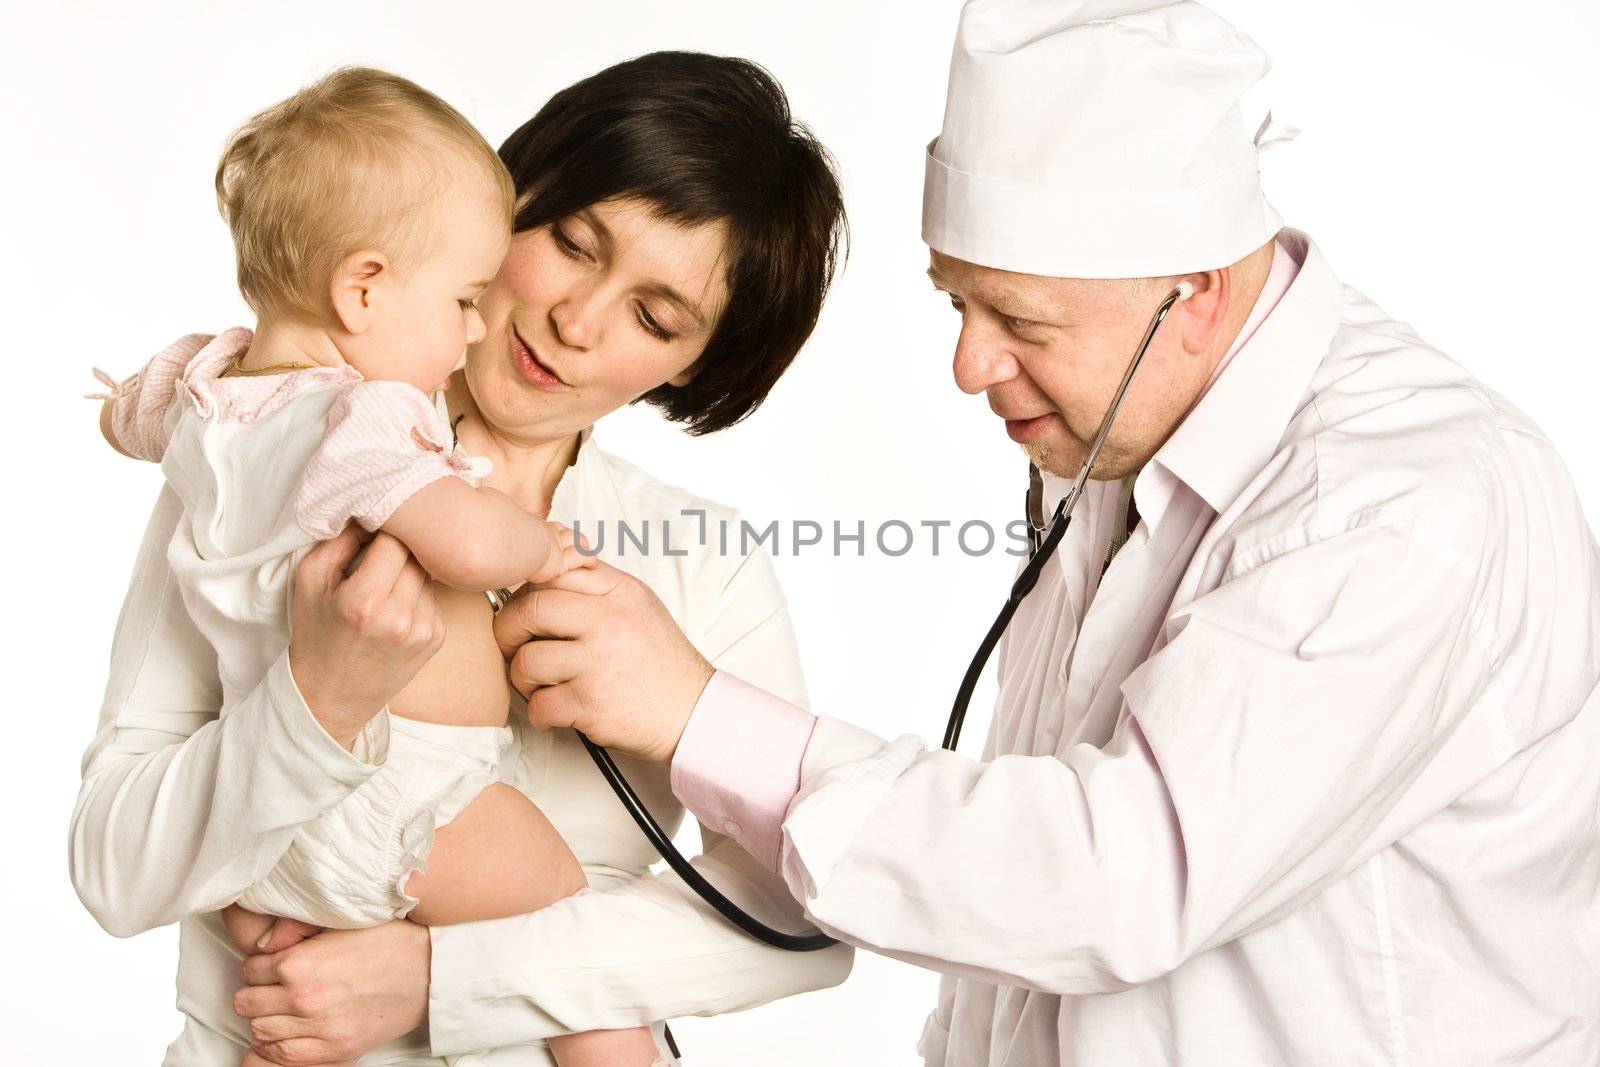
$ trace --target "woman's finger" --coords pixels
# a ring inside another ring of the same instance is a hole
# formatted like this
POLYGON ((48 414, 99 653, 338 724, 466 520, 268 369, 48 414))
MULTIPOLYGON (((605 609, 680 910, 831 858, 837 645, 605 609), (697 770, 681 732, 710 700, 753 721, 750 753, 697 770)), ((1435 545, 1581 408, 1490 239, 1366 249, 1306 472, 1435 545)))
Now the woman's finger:
POLYGON ((269 1043, 292 1038, 313 1036, 317 1034, 320 1023, 291 1015, 269 1015, 249 1019, 249 1027, 252 1039, 256 1043, 269 1043))
POLYGON ((395 578, 390 594, 397 602, 410 605, 416 598, 419 590, 432 587, 432 579, 416 560, 408 554, 407 558, 395 578))
POLYGON ((393 590, 406 566, 411 560, 410 552, 403 543, 391 535, 380 530, 373 537, 348 579, 348 586, 353 593, 380 597, 385 596, 393 590))
POLYGON ((285 917, 278 917, 256 945, 256 952, 264 954, 275 954, 297 943, 321 932, 323 928, 296 919, 285 917))
POLYGON ((338 1050, 330 1043, 314 1037, 300 1037, 274 1042, 252 1044, 252 1051, 276 1064, 312 1067, 332 1067, 349 1061, 341 1058, 338 1050))
POLYGON ((278 985, 247 985, 236 992, 233 1001, 235 1014, 245 1019, 279 1015, 294 1014, 292 996, 286 987, 278 985))
POLYGON ((252 986, 264 986, 277 985, 282 981, 280 969, 282 953, 272 954, 254 954, 245 957, 241 964, 240 973, 245 983, 252 986))
POLYGON ((296 568, 296 583, 308 588, 320 590, 330 589, 341 580, 347 567, 360 551, 366 539, 365 532, 357 524, 351 523, 332 539, 313 546, 296 568))

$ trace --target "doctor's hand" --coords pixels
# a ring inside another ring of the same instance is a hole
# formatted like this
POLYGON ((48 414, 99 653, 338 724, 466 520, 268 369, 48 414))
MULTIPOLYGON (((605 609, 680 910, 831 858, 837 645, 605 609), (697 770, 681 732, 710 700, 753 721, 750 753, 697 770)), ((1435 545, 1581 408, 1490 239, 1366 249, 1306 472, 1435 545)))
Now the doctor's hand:
POLYGON ((574 727, 599 745, 657 762, 670 762, 687 721, 714 670, 690 643, 656 595, 639 580, 597 560, 591 568, 570 571, 549 582, 533 587, 507 605, 495 618, 494 627, 514 687, 528 699, 528 721, 537 728, 574 727))
POLYGON ((234 1011, 249 1023, 255 1054, 270 1063, 285 1065, 320 1065, 353 1062, 363 1054, 418 1027, 427 1020, 431 946, 427 928, 405 920, 395 920, 376 927, 357 930, 327 930, 276 953, 247 956, 240 969, 246 986, 234 996, 234 1011))
POLYGON ((444 627, 436 608, 428 575, 399 540, 381 531, 370 538, 353 523, 337 536, 314 547, 299 564, 294 575, 289 654, 291 674, 308 707, 329 735, 348 749, 365 726, 414 676, 443 643, 444 627))

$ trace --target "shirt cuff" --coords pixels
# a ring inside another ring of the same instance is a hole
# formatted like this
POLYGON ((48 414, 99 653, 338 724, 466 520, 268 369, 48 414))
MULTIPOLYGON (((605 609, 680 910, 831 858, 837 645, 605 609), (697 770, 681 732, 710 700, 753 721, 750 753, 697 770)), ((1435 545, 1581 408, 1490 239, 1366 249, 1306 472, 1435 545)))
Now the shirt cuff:
POLYGON ((817 720, 815 716, 732 675, 717 670, 703 692, 679 742, 671 767, 671 784, 678 799, 707 827, 737 840, 760 862, 777 873, 783 819, 799 789, 801 764, 817 720))
POLYGON ((269 670, 263 684, 266 718, 261 748, 264 754, 276 753, 294 767, 285 769, 287 780, 329 781, 348 790, 360 785, 386 762, 389 739, 389 713, 386 707, 371 719, 357 735, 351 749, 347 750, 327 732, 308 706, 293 677, 286 651, 269 670))

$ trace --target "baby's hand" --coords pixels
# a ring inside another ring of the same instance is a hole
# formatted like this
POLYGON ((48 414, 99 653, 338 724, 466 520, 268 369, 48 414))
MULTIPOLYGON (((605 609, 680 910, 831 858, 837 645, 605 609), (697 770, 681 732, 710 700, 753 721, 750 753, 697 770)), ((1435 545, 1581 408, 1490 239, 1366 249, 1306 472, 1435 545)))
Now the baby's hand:
POLYGON ((589 542, 562 523, 549 521, 546 526, 552 541, 552 549, 543 566, 526 580, 531 585, 553 580, 563 574, 576 569, 594 567, 597 557, 589 550, 589 542))

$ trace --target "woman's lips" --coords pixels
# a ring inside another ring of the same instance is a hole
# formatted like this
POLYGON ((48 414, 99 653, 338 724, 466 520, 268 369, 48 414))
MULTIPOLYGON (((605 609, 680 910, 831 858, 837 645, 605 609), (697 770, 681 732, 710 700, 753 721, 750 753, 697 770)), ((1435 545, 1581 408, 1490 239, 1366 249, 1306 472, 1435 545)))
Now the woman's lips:
POLYGON ((1027 419, 1005 420, 1006 433, 1013 441, 1025 445, 1033 442, 1045 433, 1054 414, 1047 413, 1043 415, 1027 419))
POLYGON ((530 346, 524 341, 516 331, 511 331, 513 360, 520 374, 528 381, 536 387, 547 390, 555 390, 565 387, 566 383, 548 367, 538 360, 530 346))

